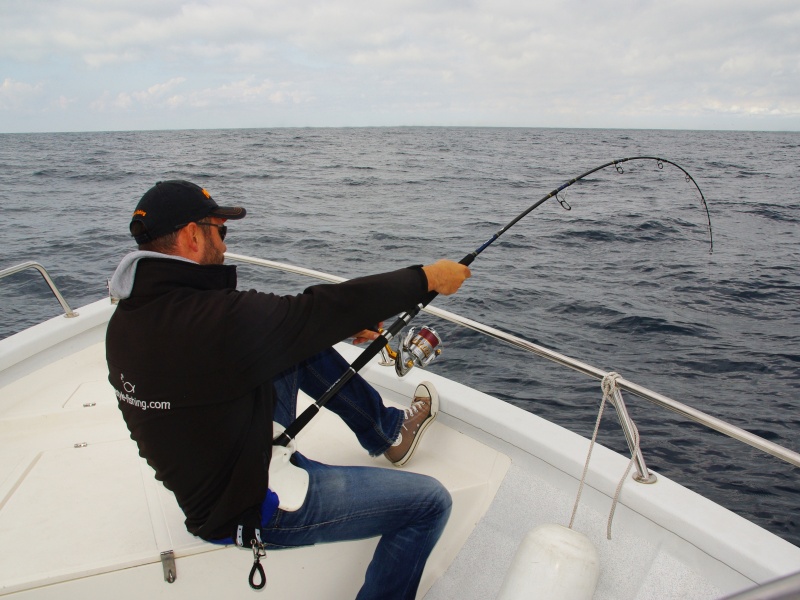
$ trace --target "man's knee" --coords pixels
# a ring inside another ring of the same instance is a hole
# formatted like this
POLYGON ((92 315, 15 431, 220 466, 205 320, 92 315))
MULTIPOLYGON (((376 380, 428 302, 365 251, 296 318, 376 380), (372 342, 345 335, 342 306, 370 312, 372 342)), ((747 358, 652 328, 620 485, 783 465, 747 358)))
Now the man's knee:
POLYGON ((448 490, 441 482, 434 478, 426 476, 422 476, 425 478, 425 488, 424 492, 430 507, 437 513, 441 515, 442 520, 446 522, 452 510, 452 498, 448 490))

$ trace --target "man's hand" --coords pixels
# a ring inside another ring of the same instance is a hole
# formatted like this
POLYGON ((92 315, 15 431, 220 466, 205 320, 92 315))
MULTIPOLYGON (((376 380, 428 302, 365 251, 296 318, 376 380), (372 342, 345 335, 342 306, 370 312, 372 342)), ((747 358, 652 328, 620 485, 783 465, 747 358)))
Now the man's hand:
MULTIPOLYGON (((380 334, 376 331, 371 329, 367 329, 357 333, 352 337, 354 338, 352 343, 356 345, 375 340, 380 334)), ((378 330, 382 329, 384 323, 380 322, 375 329, 378 330)))
POLYGON ((443 259, 431 265, 427 265, 422 268, 425 273, 428 280, 428 291, 435 291, 446 296, 455 293, 466 279, 472 276, 469 268, 454 261, 443 259))

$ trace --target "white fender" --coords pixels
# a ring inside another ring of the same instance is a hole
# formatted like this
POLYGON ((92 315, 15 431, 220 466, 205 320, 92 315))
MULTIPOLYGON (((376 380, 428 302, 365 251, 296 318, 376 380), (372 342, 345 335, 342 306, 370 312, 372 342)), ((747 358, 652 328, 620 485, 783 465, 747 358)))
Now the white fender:
MULTIPOLYGON (((296 451, 296 440, 292 440, 288 446, 273 446, 271 460, 269 468, 269 488, 278 495, 279 503, 278 508, 291 512, 298 510, 302 505, 306 496, 309 485, 309 477, 308 473, 290 462, 291 455, 296 451)), ((273 421, 273 435, 277 437, 286 429, 280 424, 273 421)))
POLYGON ((599 576, 599 556, 592 542, 583 534, 557 524, 546 524, 537 527, 526 534, 516 552, 499 593, 498 600, 546 599, 551 600, 592 600, 599 576))

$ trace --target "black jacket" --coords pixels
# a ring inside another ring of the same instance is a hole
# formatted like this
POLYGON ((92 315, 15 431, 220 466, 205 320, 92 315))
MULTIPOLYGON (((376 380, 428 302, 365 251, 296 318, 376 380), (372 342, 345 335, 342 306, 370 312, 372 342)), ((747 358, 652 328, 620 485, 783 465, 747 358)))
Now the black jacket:
POLYGON ((272 378, 286 369, 353 334, 421 302, 427 291, 427 281, 421 268, 409 268, 332 285, 316 285, 295 296, 279 296, 252 291, 236 291, 236 267, 223 265, 202 265, 165 258, 146 258, 139 260, 130 296, 120 302, 108 325, 106 344, 109 380, 115 389, 121 412, 140 453, 155 470, 157 478, 173 492, 186 517, 187 530, 207 540, 227 537, 240 514, 262 503, 268 487, 268 469, 271 451, 274 392, 272 378))

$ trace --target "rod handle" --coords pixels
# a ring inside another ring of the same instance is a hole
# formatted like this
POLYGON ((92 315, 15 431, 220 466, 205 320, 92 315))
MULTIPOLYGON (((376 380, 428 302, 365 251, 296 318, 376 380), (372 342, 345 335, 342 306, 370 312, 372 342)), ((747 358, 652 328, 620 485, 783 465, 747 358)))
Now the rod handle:
POLYGON ((462 258, 459 262, 459 264, 461 264, 465 266, 469 266, 474 260, 477 256, 477 252, 471 252, 462 258))
POLYGON ((320 405, 312 404, 303 411, 290 425, 286 430, 273 440, 273 446, 281 446, 286 447, 297 435, 313 418, 320 411, 320 405))

